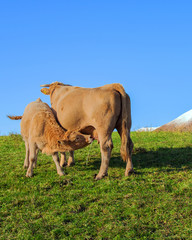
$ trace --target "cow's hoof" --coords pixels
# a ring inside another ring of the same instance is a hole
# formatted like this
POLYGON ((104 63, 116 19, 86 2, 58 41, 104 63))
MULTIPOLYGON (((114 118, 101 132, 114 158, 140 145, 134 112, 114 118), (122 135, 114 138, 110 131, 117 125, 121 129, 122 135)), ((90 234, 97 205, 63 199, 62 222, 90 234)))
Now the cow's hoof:
POLYGON ((101 175, 99 174, 97 175, 96 173, 94 178, 97 182, 97 180, 100 180, 106 176, 108 176, 108 173, 104 174, 101 175))
POLYGON ((125 175, 127 177, 133 175, 135 173, 133 169, 131 169, 127 171, 126 170, 125 175))
POLYGON ((30 177, 34 176, 32 174, 28 174, 27 172, 26 177, 32 178, 30 177))
POLYGON ((68 162, 67 167, 70 167, 75 165, 75 162, 68 162))
POLYGON ((60 164, 60 167, 66 167, 67 166, 67 162, 62 163, 64 164, 60 164))

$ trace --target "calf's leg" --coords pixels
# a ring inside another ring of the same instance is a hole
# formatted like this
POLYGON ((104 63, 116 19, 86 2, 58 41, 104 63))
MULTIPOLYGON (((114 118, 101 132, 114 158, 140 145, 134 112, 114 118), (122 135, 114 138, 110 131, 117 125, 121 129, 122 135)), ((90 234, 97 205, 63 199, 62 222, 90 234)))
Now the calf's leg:
POLYGON ((37 164, 37 159, 39 151, 38 147, 36 150, 36 158, 33 164, 33 167, 36 168, 37 164))
POLYGON ((33 167, 35 160, 36 162, 36 156, 37 158, 36 154, 36 150, 37 148, 35 143, 31 143, 33 144, 30 144, 29 149, 29 165, 26 175, 26 177, 32 177, 33 175, 33 167))
POLYGON ((23 168, 28 168, 29 166, 29 146, 27 141, 25 141, 25 147, 26 153, 25 157, 24 164, 23 168))

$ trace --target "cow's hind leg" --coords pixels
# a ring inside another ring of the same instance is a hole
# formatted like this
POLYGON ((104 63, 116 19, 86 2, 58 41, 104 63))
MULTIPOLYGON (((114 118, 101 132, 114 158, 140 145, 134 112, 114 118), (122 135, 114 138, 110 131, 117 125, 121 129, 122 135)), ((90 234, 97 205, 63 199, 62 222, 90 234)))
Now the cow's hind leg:
POLYGON ((132 174, 133 173, 134 173, 132 161, 132 156, 131 156, 133 148, 133 143, 129 135, 128 137, 128 154, 126 168, 125 172, 125 176, 128 176, 132 174))
POLYGON ((36 157, 36 152, 37 148, 35 143, 31 143, 33 144, 30 144, 29 151, 29 165, 26 175, 26 177, 32 177, 33 175, 33 166, 37 156, 36 157))
POLYGON ((99 180, 103 178, 103 177, 108 175, 108 171, 109 163, 111 155, 111 150, 112 152, 113 145, 111 137, 111 133, 110 135, 103 137, 99 136, 100 142, 101 158, 101 164, 99 172, 95 178, 97 180, 99 180))
POLYGON ((58 153, 54 153, 52 156, 53 160, 54 161, 56 166, 57 172, 61 177, 62 175, 63 177, 64 173, 60 165, 59 160, 58 153))
MULTIPOLYGON (((127 140, 126 140, 124 144, 126 145, 120 148, 124 149, 123 150, 123 155, 122 157, 125 162, 126 160, 126 165, 125 176, 128 176, 132 174, 133 173, 134 173, 132 161, 132 155, 131 157, 133 147, 133 143, 130 136, 130 132, 129 131, 126 137, 127 140)), ((121 125, 117 125, 119 126, 116 126, 118 132, 121 138, 121 142, 123 137, 122 134, 122 129, 121 125)), ((121 153, 122 155, 122 151, 121 149, 121 153)))

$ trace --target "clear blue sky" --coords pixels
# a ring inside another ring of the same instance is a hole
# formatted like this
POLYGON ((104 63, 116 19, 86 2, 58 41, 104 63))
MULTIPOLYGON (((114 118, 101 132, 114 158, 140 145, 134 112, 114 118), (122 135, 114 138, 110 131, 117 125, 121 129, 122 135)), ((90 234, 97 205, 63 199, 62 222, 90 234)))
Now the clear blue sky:
POLYGON ((38 1, 9 0, 0 2, 0 80, 1 84, 0 103, 0 136, 14 132, 20 132, 20 121, 12 121, 6 118, 6 114, 22 115, 25 107, 30 102, 35 100, 39 97, 49 104, 49 98, 40 92, 40 84, 50 83, 54 81, 59 81, 73 85, 84 87, 95 87, 110 83, 118 82, 122 84, 131 98, 132 104, 132 131, 141 127, 162 125, 172 120, 192 108, 192 26, 192 1, 185 0, 181 1, 173 0, 152 1, 145 0, 128 1, 99 0, 95 1, 83 0, 67 1, 63 0, 51 1, 38 1))

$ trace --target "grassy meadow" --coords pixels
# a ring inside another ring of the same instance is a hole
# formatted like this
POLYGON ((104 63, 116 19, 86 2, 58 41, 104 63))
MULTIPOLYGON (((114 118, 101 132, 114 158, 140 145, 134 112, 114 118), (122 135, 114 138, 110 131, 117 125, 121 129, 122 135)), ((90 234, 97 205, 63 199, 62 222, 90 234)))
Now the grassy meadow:
POLYGON ((37 167, 34 171, 34 178, 25 178, 26 171, 23 167, 25 152, 24 143, 20 135, 0 136, 0 239, 36 239, 91 239, 117 239, 192 239, 192 133, 142 132, 132 132, 131 136, 134 143, 133 162, 136 173, 130 177, 124 178, 125 164, 121 159, 119 151, 120 147, 120 138, 115 131, 113 137, 114 147, 109 168, 109 176, 99 181, 94 181, 94 175, 99 172, 100 162, 100 153, 99 146, 96 141, 88 147, 75 152, 76 165, 65 169, 66 175, 61 177, 57 175, 55 165, 51 157, 40 153, 37 162, 37 167))

